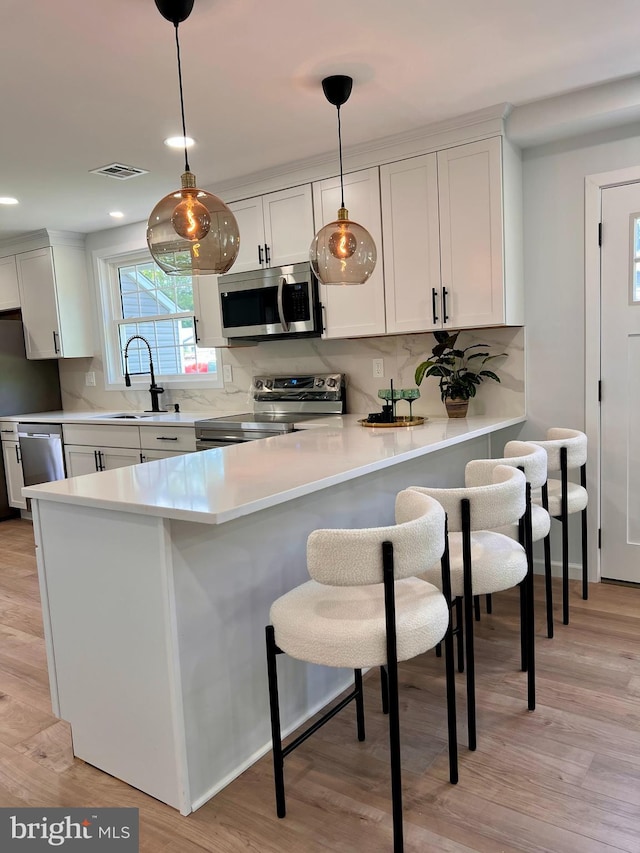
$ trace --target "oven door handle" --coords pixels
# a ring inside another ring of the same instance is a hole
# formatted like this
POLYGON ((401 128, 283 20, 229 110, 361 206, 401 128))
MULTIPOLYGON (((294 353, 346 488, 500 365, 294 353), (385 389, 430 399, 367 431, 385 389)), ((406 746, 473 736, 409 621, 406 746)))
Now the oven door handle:
POLYGON ((279 281, 277 293, 277 305, 280 321, 284 332, 290 332, 289 324, 284 315, 283 296, 283 289, 286 282, 285 278, 283 276, 279 281))

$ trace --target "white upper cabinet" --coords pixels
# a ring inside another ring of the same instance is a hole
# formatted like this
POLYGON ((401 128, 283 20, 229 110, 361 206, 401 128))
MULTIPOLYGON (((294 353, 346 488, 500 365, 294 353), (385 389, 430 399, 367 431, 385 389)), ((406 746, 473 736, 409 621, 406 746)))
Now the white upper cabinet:
POLYGON ((421 332, 440 328, 442 319, 441 298, 437 155, 433 153, 382 166, 380 172, 384 245, 384 267, 386 314, 386 332, 391 333, 421 332))
MULTIPOLYGON (((369 231, 377 248, 378 258, 373 274, 365 284, 358 286, 320 285, 321 301, 325 309, 323 338, 338 338, 379 335, 385 333, 385 303, 382 252, 382 237, 380 203, 380 185, 378 167, 365 170, 344 175, 344 200, 350 219, 357 222, 369 231)), ((336 177, 312 184, 316 226, 318 230, 326 224, 335 220, 341 204, 340 187, 340 178, 336 177)))
POLYGON ((20 304, 17 270, 15 256, 9 256, 0 258, 0 311, 19 308, 20 304))
POLYGON ((33 250, 16 256, 20 300, 25 336, 27 358, 36 359, 91 356, 93 352, 85 256, 84 249, 64 245, 33 250))
POLYGON ((381 166, 386 314, 387 333, 400 333, 501 325, 519 325, 523 323, 522 296, 521 171, 519 156, 500 136, 381 166))
POLYGON ((310 184, 300 186, 228 204, 237 219, 240 234, 240 249, 237 259, 229 272, 234 273, 301 262, 308 260, 310 245, 314 235, 313 209, 310 184))

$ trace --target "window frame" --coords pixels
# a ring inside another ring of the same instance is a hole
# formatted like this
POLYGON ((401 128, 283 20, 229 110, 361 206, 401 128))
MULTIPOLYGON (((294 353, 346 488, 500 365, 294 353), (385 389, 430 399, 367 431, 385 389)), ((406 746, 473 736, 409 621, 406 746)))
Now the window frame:
MULTIPOLYGON (((100 250, 93 253, 99 297, 97 303, 101 310, 99 323, 103 361, 105 390, 129 390, 144 391, 148 390, 150 378, 147 374, 131 376, 131 388, 125 386, 120 346, 119 327, 122 323, 120 289, 118 268, 136 263, 154 261, 146 246, 141 246, 137 241, 132 244, 100 250)), ((216 373, 170 374, 163 374, 156 371, 156 381, 167 389, 181 389, 186 390, 195 388, 222 389, 223 385, 221 354, 219 348, 207 347, 205 349, 215 349, 216 373)), ((194 312, 178 312, 170 317, 194 317, 196 325, 199 318, 199 296, 198 283, 196 279, 192 282, 194 301, 194 312)), ((167 319, 167 315, 153 315, 152 320, 167 319)), ((129 322, 141 322, 131 318, 129 322)))

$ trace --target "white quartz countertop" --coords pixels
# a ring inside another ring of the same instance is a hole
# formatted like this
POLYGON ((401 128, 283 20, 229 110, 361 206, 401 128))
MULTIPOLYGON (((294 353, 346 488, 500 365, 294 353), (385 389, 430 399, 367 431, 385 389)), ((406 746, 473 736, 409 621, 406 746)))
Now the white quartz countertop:
POLYGON ((362 415, 344 415, 313 421, 313 428, 253 442, 208 450, 24 488, 23 494, 29 498, 213 524, 219 524, 420 456, 523 422, 524 416, 511 418, 471 417, 464 419, 436 418, 423 425, 409 428, 362 427, 358 422, 362 415))
POLYGON ((40 412, 15 415, 0 416, 0 420, 5 421, 25 423, 87 424, 132 425, 137 426, 146 425, 157 425, 192 426, 198 420, 232 414, 227 412, 164 412, 157 413, 143 412, 131 412, 123 409, 110 412, 103 412, 89 411, 85 412, 57 411, 40 412), (127 417, 116 417, 116 415, 127 415, 127 417))

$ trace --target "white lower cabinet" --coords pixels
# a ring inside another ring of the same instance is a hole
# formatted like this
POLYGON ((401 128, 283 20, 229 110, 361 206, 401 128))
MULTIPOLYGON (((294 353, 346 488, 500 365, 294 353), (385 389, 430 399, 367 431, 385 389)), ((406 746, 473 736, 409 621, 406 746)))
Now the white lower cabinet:
POLYGON ((67 477, 73 477, 95 472, 114 469, 139 463, 141 460, 139 448, 125 448, 95 447, 79 445, 67 445, 65 449, 65 460, 67 477))
POLYGON ((2 449, 9 505, 16 508, 22 509, 26 509, 27 505, 26 500, 22 495, 22 489, 24 486, 24 479, 19 447, 18 441, 2 439, 2 449))
MULTIPOLYGON (((361 286, 320 285, 320 290, 324 313, 324 338, 337 338, 371 336, 385 334, 385 303, 382 248, 379 171, 377 167, 344 175, 344 200, 350 218, 368 230, 376 245, 378 257, 375 269, 369 280, 361 286)), ((340 187, 340 177, 313 183, 314 212, 317 230, 336 219, 341 204, 340 187)))

